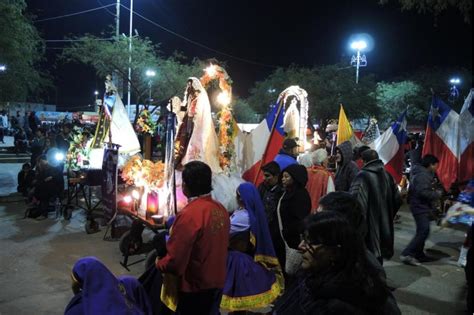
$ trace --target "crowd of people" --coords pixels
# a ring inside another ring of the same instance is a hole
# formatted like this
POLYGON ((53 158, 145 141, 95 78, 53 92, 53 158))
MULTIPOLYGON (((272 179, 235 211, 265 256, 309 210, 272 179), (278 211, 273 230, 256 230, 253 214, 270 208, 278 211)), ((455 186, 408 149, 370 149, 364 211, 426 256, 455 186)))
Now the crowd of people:
MULTIPOLYGON (((115 285, 113 295, 121 299, 121 303, 110 305, 110 310, 122 307, 131 313, 144 314, 240 314, 244 312, 275 314, 401 314, 395 299, 387 284, 383 261, 394 256, 394 220, 403 200, 398 185, 386 170, 376 151, 365 146, 353 150, 351 142, 343 142, 334 149, 336 171, 329 167, 330 157, 324 144, 298 158, 298 143, 293 139, 286 139, 280 151, 273 161, 262 166, 263 181, 257 186, 247 182, 240 185, 236 190, 237 209, 226 209, 211 197, 212 171, 208 165, 197 160, 185 164, 182 174, 183 192, 189 202, 174 220, 170 232, 161 242, 156 242, 157 254, 155 264, 143 274, 132 293, 115 285)), ((430 154, 418 159, 412 159, 408 202, 416 224, 416 234, 400 256, 402 262, 415 267, 432 259, 424 252, 424 244, 429 235, 430 220, 428 215, 433 209, 432 203, 440 196, 433 186, 438 159, 430 154)), ((74 271, 80 260, 73 269, 73 281, 80 288, 66 310, 66 314, 85 314, 90 305, 85 296, 101 293, 100 285, 88 290, 83 277, 74 271), (78 312, 78 301, 83 304, 78 312)), ((110 302, 94 300, 105 310, 110 302)), ((110 276, 110 283, 120 284, 120 279, 110 276)), ((103 290, 110 290, 109 285, 103 284, 103 290)), ((97 264, 96 260, 89 259, 89 263, 97 264)))
MULTIPOLYGON (((27 198, 27 216, 40 220, 47 218, 48 212, 54 209, 61 200, 64 189, 64 168, 68 151, 73 140, 73 133, 72 131, 74 127, 84 129, 82 125, 78 122, 70 122, 64 121, 51 124, 42 124, 33 111, 22 116, 18 111, 16 117, 4 118, 8 120, 7 127, 2 130, 4 135, 6 131, 14 136, 14 149, 15 153, 30 153, 30 162, 23 164, 22 168, 18 174, 18 182, 17 191, 27 198)), ((90 131, 84 131, 85 138, 89 137, 90 131)))

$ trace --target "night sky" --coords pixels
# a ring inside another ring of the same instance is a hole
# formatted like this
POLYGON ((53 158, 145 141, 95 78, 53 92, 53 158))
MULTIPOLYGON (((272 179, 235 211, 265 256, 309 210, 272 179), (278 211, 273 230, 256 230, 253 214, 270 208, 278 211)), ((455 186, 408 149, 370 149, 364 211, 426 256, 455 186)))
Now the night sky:
MULTIPOLYGON (((379 80, 390 80, 422 66, 458 66, 472 68, 472 26, 463 22, 463 18, 456 10, 447 11, 436 19, 430 14, 423 15, 410 11, 401 12, 395 0, 392 5, 380 6, 377 0, 349 1, 288 1, 250 0, 228 1, 186 0, 134 0, 134 10, 161 25, 206 46, 249 61, 245 62, 221 55, 187 42, 152 25, 136 16, 133 24, 141 36, 147 36, 160 45, 166 55, 178 49, 191 59, 195 56, 205 59, 214 57, 227 62, 227 70, 234 82, 233 89, 236 94, 245 97, 255 81, 263 79, 274 70, 274 66, 331 64, 344 60, 348 62, 352 53, 348 45, 349 38, 356 33, 369 33, 374 39, 374 49, 367 53, 368 65, 361 73, 374 72, 379 80)), ((47 56, 49 72, 56 78, 57 93, 52 93, 49 101, 72 109, 93 102, 93 91, 97 88, 103 91, 103 78, 97 78, 92 69, 82 65, 57 63, 55 57, 66 44, 47 42, 47 56)), ((114 23, 115 6, 99 11, 63 19, 36 23, 44 39, 51 40, 87 33, 98 34, 114 23)), ((40 19, 76 12, 114 3, 116 0, 27 0, 28 12, 40 19)), ((121 7, 121 33, 128 33, 129 11, 121 7)), ((121 0, 122 4, 129 8, 130 0, 121 0)))

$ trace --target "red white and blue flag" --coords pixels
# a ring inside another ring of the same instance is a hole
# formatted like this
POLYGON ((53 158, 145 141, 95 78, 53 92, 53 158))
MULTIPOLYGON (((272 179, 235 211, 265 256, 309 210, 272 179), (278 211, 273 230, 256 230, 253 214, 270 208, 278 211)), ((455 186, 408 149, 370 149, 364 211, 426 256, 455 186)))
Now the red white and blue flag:
POLYGON ((283 108, 278 104, 272 105, 272 108, 265 118, 248 136, 245 141, 244 152, 245 170, 243 173, 242 178, 247 181, 257 184, 261 182, 263 178, 260 168, 274 159, 281 148, 284 139, 283 122, 283 108))
POLYGON ((404 162, 404 146, 407 136, 407 129, 406 131, 407 122, 406 117, 407 111, 405 110, 395 122, 379 137, 374 141, 373 146, 378 153, 379 157, 383 162, 386 170, 390 173, 397 183, 401 181, 404 162))
POLYGON ((459 116, 459 157, 458 180, 461 182, 467 181, 474 178, 474 110, 473 99, 474 89, 471 89, 470 92, 465 101, 459 116))
POLYGON ((426 132, 422 155, 431 154, 440 160, 437 172, 438 178, 447 191, 456 180, 458 173, 460 151, 459 140, 459 115, 440 99, 433 96, 426 132))

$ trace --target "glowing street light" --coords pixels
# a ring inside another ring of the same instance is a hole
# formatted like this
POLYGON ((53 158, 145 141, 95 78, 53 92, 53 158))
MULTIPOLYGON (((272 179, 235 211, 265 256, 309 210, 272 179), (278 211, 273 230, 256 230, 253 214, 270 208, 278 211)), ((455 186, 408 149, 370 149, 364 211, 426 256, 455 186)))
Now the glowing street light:
POLYGON ((148 69, 145 74, 149 79, 148 83, 149 91, 149 101, 150 103, 152 99, 151 96, 152 79, 152 78, 156 76, 156 72, 154 70, 148 69))
POLYGON ((460 84, 461 80, 458 78, 451 78, 450 81, 451 84, 455 86, 456 85, 460 84))
POLYGON ((355 50, 356 50, 356 55, 353 55, 351 59, 351 65, 355 67, 356 67, 356 83, 358 83, 359 79, 359 68, 367 66, 367 60, 365 55, 361 55, 361 51, 367 48, 367 42, 363 40, 359 40, 351 43, 350 47, 355 50))
POLYGON ((7 70, 7 66, 3 64, 0 64, 0 72, 5 72, 7 70))
POLYGON ((459 91, 457 87, 461 82, 460 78, 456 77, 452 77, 449 82, 451 83, 450 93, 448 99, 450 102, 454 103, 454 102, 459 96, 459 91))

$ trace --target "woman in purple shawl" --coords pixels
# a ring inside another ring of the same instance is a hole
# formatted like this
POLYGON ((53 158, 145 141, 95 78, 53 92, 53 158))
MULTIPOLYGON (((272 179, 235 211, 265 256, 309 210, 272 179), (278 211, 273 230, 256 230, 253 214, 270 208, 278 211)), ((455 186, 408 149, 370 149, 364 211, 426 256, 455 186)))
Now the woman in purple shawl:
POLYGON ((227 263, 227 276, 221 303, 221 311, 226 312, 244 311, 261 312, 268 312, 278 296, 283 293, 284 283, 282 272, 274 251, 263 204, 257 189, 252 183, 241 183, 237 190, 237 199, 240 206, 231 217, 231 242, 227 263), (246 242, 245 246, 234 244, 241 244, 244 239, 246 242))
POLYGON ((71 273, 72 283, 72 288, 75 295, 66 308, 65 315, 125 314, 129 315, 148 314, 152 314, 151 308, 146 294, 137 279, 129 276, 123 276, 116 278, 96 257, 85 257, 78 260, 75 264, 71 273))

